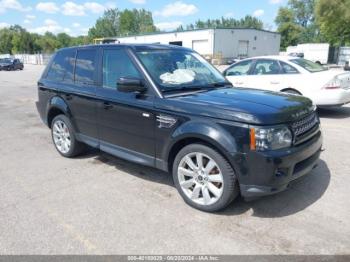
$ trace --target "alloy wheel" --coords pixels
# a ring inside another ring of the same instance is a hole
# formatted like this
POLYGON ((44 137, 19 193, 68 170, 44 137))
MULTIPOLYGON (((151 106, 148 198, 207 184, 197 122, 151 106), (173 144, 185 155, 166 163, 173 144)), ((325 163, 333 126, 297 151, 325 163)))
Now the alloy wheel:
POLYGON ((59 120, 56 120, 53 126, 53 139, 57 149, 62 153, 65 154, 69 152, 71 145, 71 136, 69 130, 67 126, 63 121, 59 120))
POLYGON ((178 171, 177 173, 180 186, 185 195, 190 199, 197 204, 206 206, 211 205, 215 203, 219 200, 223 193, 224 182, 222 173, 217 163, 211 158, 207 155, 199 152, 194 152, 186 155, 182 158, 178 167, 178 171))

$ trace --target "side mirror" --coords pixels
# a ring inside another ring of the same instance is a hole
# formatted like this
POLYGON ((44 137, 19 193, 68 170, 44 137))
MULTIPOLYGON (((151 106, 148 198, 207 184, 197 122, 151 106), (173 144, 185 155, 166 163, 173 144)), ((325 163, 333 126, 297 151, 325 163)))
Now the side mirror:
POLYGON ((141 93, 145 92, 147 89, 144 84, 142 80, 137 78, 126 77, 122 77, 117 80, 117 87, 118 91, 128 93, 135 93, 133 92, 141 93))

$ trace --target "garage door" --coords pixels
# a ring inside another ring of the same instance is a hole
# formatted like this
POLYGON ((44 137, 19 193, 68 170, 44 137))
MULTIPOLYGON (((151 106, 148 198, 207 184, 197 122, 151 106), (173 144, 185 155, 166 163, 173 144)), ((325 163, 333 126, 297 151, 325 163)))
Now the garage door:
POLYGON ((248 57, 248 53, 249 41, 241 40, 239 41, 238 50, 238 56, 242 58, 248 57))
POLYGON ((210 46, 209 45, 209 41, 207 40, 193 40, 192 43, 192 49, 203 55, 210 54, 211 54, 210 46))

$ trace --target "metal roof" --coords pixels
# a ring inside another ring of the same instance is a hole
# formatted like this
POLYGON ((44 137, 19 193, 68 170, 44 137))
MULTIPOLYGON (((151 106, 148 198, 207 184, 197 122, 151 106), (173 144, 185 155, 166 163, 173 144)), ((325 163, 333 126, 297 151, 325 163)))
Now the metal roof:
POLYGON ((279 35, 279 33, 277 32, 261 29, 249 28, 245 28, 239 27, 233 28, 218 27, 214 28, 208 28, 198 29, 194 29, 179 31, 159 32, 154 32, 138 34, 121 36, 117 37, 112 37, 98 38, 101 39, 114 39, 116 40, 124 38, 133 37, 145 36, 154 35, 168 34, 177 33, 183 33, 200 31, 213 30, 252 30, 264 32, 268 33, 277 34, 279 35))

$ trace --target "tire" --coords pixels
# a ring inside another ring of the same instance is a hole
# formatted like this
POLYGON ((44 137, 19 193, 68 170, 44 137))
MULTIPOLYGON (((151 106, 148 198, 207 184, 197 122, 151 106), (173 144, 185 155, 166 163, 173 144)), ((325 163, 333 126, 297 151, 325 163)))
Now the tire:
POLYGON ((85 148, 84 144, 76 140, 75 133, 74 129, 71 122, 67 116, 63 115, 58 115, 52 120, 51 129, 52 140, 54 144, 57 151, 63 156, 69 158, 75 157, 83 152, 85 148))
POLYGON ((214 149, 202 144, 190 144, 179 151, 175 158, 172 170, 174 183, 179 193, 187 204, 197 209, 207 212, 214 212, 225 208, 235 199, 239 192, 238 182, 234 170, 227 160, 218 152, 214 149), (202 165, 197 161, 198 157, 201 159, 202 165), (199 165, 203 168, 198 169, 199 165), (213 163, 216 165, 213 168, 213 163))

